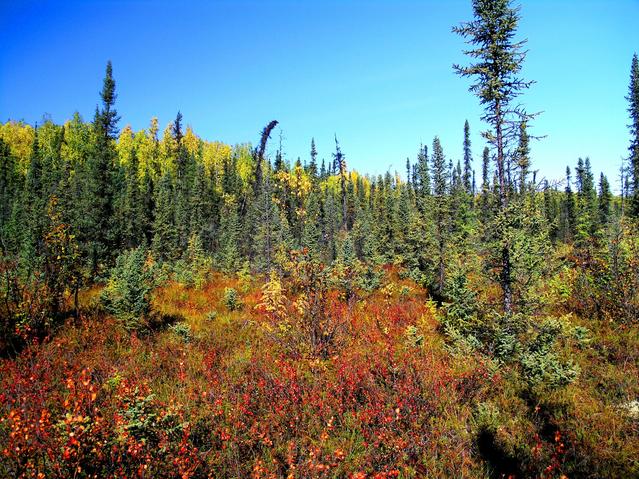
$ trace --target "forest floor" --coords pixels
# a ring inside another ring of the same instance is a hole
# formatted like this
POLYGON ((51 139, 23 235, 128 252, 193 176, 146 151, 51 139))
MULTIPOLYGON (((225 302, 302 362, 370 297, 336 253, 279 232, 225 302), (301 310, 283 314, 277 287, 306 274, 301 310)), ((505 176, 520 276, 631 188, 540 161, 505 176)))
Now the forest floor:
MULTIPOLYGON (((27 347, 18 357, 0 361, 0 475, 23 477, 287 477, 292 478, 505 477, 639 477, 639 419, 629 400, 639 397, 639 339, 635 330, 605 322, 588 324, 592 346, 565 351, 580 368, 579 378, 567 387, 540 395, 528 390, 513 368, 499 365, 487 356, 455 348, 441 331, 439 312, 424 290, 389 267, 379 289, 347 298, 337 291, 327 291, 322 310, 330 338, 314 337, 315 332, 293 320, 304 304, 288 290, 265 293, 264 280, 213 275, 198 289, 171 282, 153 292, 151 305, 164 322, 146 334, 132 334, 99 308, 99 287, 82 292, 83 315, 79 321, 71 319, 49 340, 27 347), (228 287, 237 291, 237 299, 228 301, 228 287)), ((579 319, 569 314, 568 320, 580 324, 579 319)))

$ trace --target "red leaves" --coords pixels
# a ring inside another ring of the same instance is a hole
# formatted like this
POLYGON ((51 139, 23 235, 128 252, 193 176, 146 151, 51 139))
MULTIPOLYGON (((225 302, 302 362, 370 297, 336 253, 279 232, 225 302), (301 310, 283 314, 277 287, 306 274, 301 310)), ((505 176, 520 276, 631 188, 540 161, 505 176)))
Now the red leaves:
MULTIPOLYGON (((461 405, 492 381, 481 368, 468 367, 463 373, 451 370, 446 353, 433 347, 406 346, 406 327, 422 328, 429 315, 428 306, 395 288, 389 297, 374 292, 369 299, 348 303, 328 282, 321 267, 306 262, 295 277, 282 280, 297 290, 287 292, 285 316, 293 331, 284 341, 265 331, 264 323, 282 321, 252 307, 242 311, 240 320, 203 320, 197 323, 198 339, 187 344, 175 342, 168 332, 149 337, 124 336, 101 316, 65 332, 49 343, 26 349, 18 360, 0 364, 0 441, 3 457, 16 477, 69 477, 76 476, 141 477, 253 477, 390 479, 422 469, 422 463, 440 443, 449 448, 462 444, 449 425, 459 413, 461 405), (297 317, 293 302, 297 302, 301 312, 297 317)), ((228 280, 220 279, 219 284, 209 284, 189 298, 189 313, 203 316, 218 299, 228 280)), ((460 472, 467 466, 467 459, 438 453, 443 467, 460 472)), ((183 297, 171 298, 167 289, 160 293, 167 311, 186 303, 183 297)))

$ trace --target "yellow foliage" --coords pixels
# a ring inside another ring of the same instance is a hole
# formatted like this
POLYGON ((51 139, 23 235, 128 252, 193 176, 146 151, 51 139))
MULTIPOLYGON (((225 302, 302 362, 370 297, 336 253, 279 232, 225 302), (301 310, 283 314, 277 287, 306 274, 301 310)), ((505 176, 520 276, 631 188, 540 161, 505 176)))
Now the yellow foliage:
POLYGON ((130 125, 126 125, 121 131, 116 145, 116 149, 118 154, 119 161, 122 166, 128 166, 130 163, 135 150, 135 144, 134 140, 133 131, 130 125))
POLYGON ((200 159, 200 147, 201 141, 199 137, 194 133, 192 127, 188 126, 182 141, 188 153, 199 161, 200 159))
POLYGON ((174 172, 176 167, 175 162, 175 152, 177 149, 177 144, 172 134, 173 122, 170 122, 165 129, 159 144, 160 146, 160 159, 159 157, 160 170, 162 175, 169 171, 174 172))
POLYGON ((68 161, 73 165, 82 164, 85 160, 85 153, 89 147, 93 133, 92 128, 87 124, 83 123, 78 113, 76 113, 73 119, 65 123, 64 128, 64 140, 61 147, 61 155, 64 160, 68 161))
POLYGON ((282 289, 281 283, 275 271, 271 270, 269 278, 269 281, 262 286, 262 299, 260 303, 256 305, 256 309, 260 309, 266 312, 270 316, 275 319, 282 319, 285 315, 286 311, 285 302, 285 296, 282 289))
POLYGON ((202 161, 208 172, 213 172, 220 173, 222 169, 222 165, 223 161, 227 161, 231 159, 232 149, 230 146, 221 142, 207 142, 203 142, 202 161))
POLYGON ((246 144, 242 144, 233 146, 233 151, 237 158, 237 170, 239 175, 242 180, 244 186, 249 185, 253 177, 255 168, 250 145, 246 144))
POLYGON ((0 125, 0 137, 9 145, 12 155, 18 160, 18 164, 22 173, 26 173, 27 166, 33 143, 34 137, 34 128, 23 122, 17 122, 12 120, 0 125))
POLYGON ((142 130, 135 135, 135 143, 137 150, 139 166, 139 173, 142 178, 144 172, 149 171, 153 179, 157 180, 156 174, 159 158, 159 146, 158 135, 159 127, 157 118, 153 117, 148 131, 142 130))

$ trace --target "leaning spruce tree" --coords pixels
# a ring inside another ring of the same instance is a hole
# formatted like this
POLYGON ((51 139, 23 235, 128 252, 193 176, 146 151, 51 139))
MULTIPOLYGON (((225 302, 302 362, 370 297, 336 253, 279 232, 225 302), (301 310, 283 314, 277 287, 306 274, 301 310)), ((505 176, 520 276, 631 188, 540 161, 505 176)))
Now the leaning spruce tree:
MULTIPOLYGON (((507 215, 512 186, 508 184, 509 170, 512 161, 521 122, 530 120, 533 116, 527 113, 515 101, 518 96, 534 82, 519 78, 526 52, 522 49, 525 41, 514 41, 519 19, 519 9, 511 6, 510 0, 472 0, 475 20, 453 27, 453 31, 463 37, 472 48, 463 52, 476 62, 467 66, 453 65, 454 70, 463 77, 472 77, 474 81, 469 90, 475 94, 484 108, 484 113, 481 118, 490 126, 489 130, 482 133, 493 149, 498 183, 499 209, 501 214, 507 215)), ((513 303, 513 285, 511 249, 507 242, 503 242, 500 253, 499 280, 503 295, 503 306, 506 313, 511 312, 513 303)))

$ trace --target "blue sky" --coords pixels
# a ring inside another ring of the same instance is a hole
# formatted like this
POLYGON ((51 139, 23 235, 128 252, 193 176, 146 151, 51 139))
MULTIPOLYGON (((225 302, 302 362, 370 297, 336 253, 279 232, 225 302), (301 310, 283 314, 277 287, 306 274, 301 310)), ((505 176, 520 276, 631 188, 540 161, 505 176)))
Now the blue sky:
MULTIPOLYGON (((145 128, 154 115, 164 128, 180 108, 186 120, 202 138, 232 143, 258 140, 259 131, 272 119, 280 120, 287 159, 307 159, 311 136, 316 138, 320 158, 329 159, 334 148, 333 135, 337 134, 350 167, 375 174, 391 169, 403 172, 407 155, 414 161, 420 142, 431 144, 434 135, 440 135, 446 155, 456 160, 461 156, 464 119, 470 121, 477 170, 482 147, 479 101, 467 91, 468 81, 454 75, 451 64, 465 62, 462 39, 450 32, 452 26, 472 18, 470 0, 434 1, 219 1, 201 2, 0 0, 0 122, 12 118, 36 123, 47 112, 57 123, 69 118, 76 110, 90 120, 96 104, 107 59, 112 59, 118 92, 117 108, 122 117, 120 125, 131 124, 134 129, 145 128)), ((604 171, 614 183, 629 140, 626 94, 632 53, 639 50, 639 0, 592 1, 537 0, 523 2, 519 38, 527 38, 529 52, 522 76, 538 81, 521 99, 529 111, 544 111, 533 124, 532 134, 547 136, 532 145, 533 166, 550 179, 562 177, 566 164, 574 165, 579 156, 590 156, 595 172, 604 171)))

